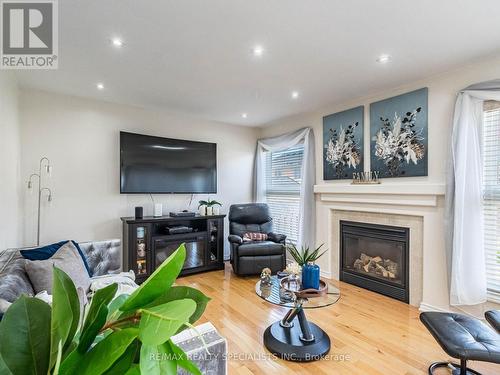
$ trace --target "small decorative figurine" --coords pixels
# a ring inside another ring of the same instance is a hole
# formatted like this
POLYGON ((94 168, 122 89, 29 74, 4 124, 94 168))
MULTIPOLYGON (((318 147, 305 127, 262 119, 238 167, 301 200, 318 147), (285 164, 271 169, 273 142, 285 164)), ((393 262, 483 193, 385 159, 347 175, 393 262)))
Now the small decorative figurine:
POLYGON ((271 285, 271 270, 268 268, 264 268, 261 273, 260 277, 261 283, 261 285, 271 285))

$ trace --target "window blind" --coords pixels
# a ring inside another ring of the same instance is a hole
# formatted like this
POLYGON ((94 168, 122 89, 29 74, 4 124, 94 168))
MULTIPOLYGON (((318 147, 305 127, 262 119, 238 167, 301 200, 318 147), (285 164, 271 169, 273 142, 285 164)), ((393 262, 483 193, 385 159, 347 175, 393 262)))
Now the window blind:
POLYGON ((483 198, 484 234, 488 299, 496 302, 500 302, 500 102, 488 101, 484 103, 483 134, 483 198))
POLYGON ((300 188, 302 177, 303 145, 298 145, 283 151, 275 152, 267 152, 265 160, 266 184, 266 198, 273 218, 274 228, 275 232, 287 235, 287 241, 296 244, 298 239, 299 218, 300 210, 300 188))

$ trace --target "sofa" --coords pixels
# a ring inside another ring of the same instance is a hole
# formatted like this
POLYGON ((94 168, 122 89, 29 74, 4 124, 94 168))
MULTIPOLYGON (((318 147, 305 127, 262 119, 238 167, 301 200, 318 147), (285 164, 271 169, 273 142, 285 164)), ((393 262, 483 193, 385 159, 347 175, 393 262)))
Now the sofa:
POLYGON ((268 205, 264 203, 253 203, 249 204, 235 204, 230 207, 229 214, 230 234, 228 238, 231 246, 231 255, 230 259, 234 272, 239 275, 251 275, 260 274, 263 268, 270 268, 273 273, 283 270, 285 268, 286 258, 285 244, 286 236, 281 234, 277 234, 273 232, 273 220, 270 214, 268 205), (259 241, 244 241, 245 233, 257 233, 264 234, 268 239, 259 241))
MULTIPOLYGON (((12 303, 24 293, 31 296, 35 295, 33 287, 25 270, 25 261, 20 252, 21 249, 8 249, 0 252, 0 299, 5 307, 5 302, 12 303)), ((86 258, 91 273, 93 277, 97 277, 109 274, 119 274, 121 270, 121 241, 117 239, 112 240, 88 242, 78 243, 86 258)), ((21 250, 28 250, 31 248, 24 248, 21 250)), ((0 310, 0 317, 2 314, 2 310, 0 310)))

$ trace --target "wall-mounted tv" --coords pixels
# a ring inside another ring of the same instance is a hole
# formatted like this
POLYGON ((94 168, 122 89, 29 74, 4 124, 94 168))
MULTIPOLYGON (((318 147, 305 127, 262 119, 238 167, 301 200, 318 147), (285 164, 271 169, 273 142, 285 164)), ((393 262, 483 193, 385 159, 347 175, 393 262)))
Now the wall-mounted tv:
POLYGON ((216 143, 211 143, 165 138, 124 132, 120 132, 120 193, 125 194, 144 194, 183 193, 187 194, 198 193, 217 193, 216 143))

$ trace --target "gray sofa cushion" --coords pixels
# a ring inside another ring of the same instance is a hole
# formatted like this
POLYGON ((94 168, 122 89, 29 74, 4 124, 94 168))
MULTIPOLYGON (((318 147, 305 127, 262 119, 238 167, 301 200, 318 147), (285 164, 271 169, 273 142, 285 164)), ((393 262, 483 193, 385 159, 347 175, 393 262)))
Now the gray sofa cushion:
POLYGON ((102 241, 79 243, 80 247, 87 258, 87 262, 92 272, 93 276, 100 276, 108 274, 113 274, 121 272, 121 240, 108 240, 106 241, 102 241))
POLYGON ((36 293, 46 291, 52 295, 53 267, 56 266, 65 272, 72 280, 77 288, 81 288, 86 294, 90 285, 90 280, 84 264, 76 248, 72 242, 67 242, 50 258, 46 260, 32 261, 26 259, 25 268, 31 282, 36 293))
POLYGON ((31 283, 25 271, 25 260, 19 256, 19 257, 13 252, 5 251, 0 255, 0 259, 6 260, 7 256, 10 260, 1 265, 0 274, 0 298, 12 303, 22 294, 26 294, 32 297, 35 293, 31 283))

